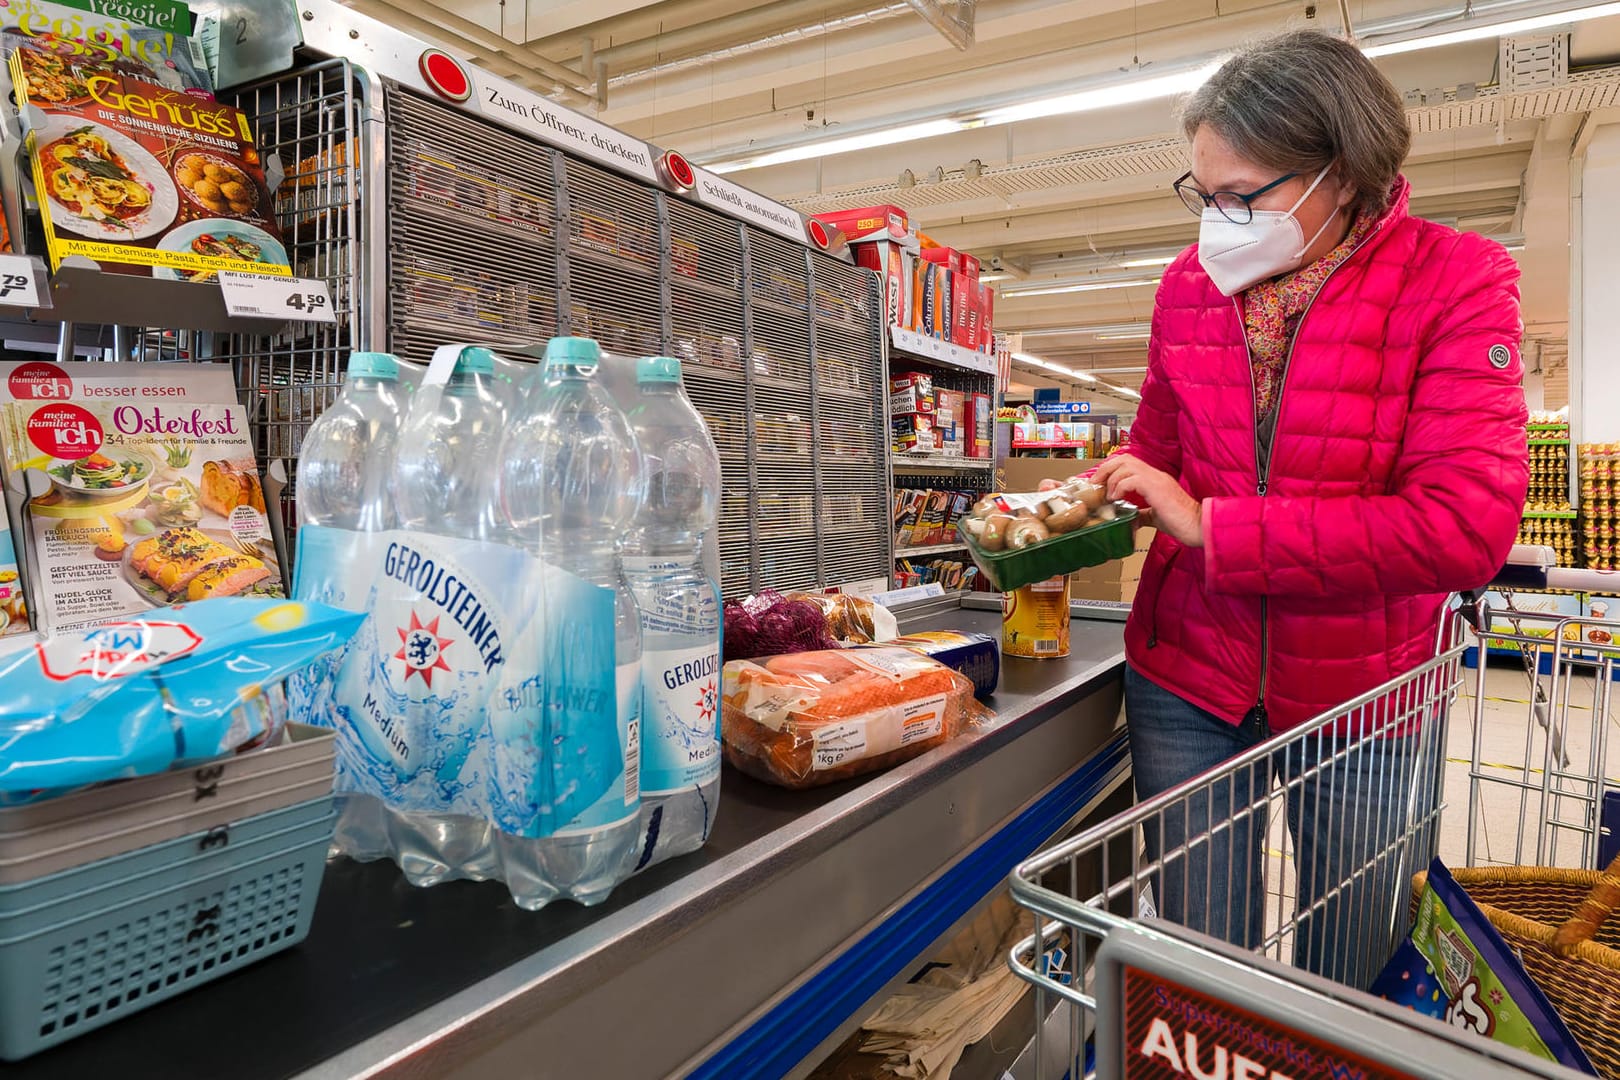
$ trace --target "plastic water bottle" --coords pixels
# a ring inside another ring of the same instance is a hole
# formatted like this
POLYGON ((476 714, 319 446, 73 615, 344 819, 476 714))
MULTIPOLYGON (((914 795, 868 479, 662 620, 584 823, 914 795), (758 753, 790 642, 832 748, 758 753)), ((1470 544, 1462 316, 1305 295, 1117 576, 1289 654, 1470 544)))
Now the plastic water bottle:
POLYGON ((296 477, 300 523, 374 533, 392 527, 391 471, 402 410, 398 361, 388 354, 359 352, 350 355, 344 386, 338 398, 311 424, 301 447, 296 477))
MULTIPOLYGON (((344 386, 338 398, 311 425, 300 448, 296 485, 300 530, 298 566, 304 567, 318 557, 310 548, 322 546, 322 529, 378 534, 393 527, 392 471, 404 400, 397 359, 389 354, 358 352, 350 355, 344 386)), ((364 860, 391 855, 384 806, 371 796, 353 795, 340 799, 342 810, 335 843, 342 850, 364 860)), ((334 654, 322 665, 294 680, 293 694, 305 693, 315 716, 330 716, 330 694, 342 654, 334 654)), ((295 584, 294 594, 301 599, 322 599, 350 609, 364 609, 369 581, 362 577, 354 582, 353 595, 305 596, 295 584)))
MULTIPOLYGON (((497 524, 492 469, 506 422, 506 413, 496 386, 494 356, 485 349, 464 348, 435 403, 428 390, 418 390, 400 436, 394 478, 394 493, 398 528, 407 534, 491 543, 503 532, 497 524)), ((385 815, 391 853, 412 884, 429 885, 459 877, 481 880, 500 876, 490 822, 483 816, 388 809, 385 815)), ((445 775, 453 771, 442 763, 464 761, 481 720, 440 730, 430 726, 439 719, 419 712, 412 717, 414 743, 435 755, 445 775)), ((405 687, 414 685, 407 674, 405 687)))
POLYGON ((603 354, 595 340, 557 337, 549 342, 541 372, 522 397, 524 412, 509 434, 500 457, 500 494, 509 540, 525 545, 545 563, 613 594, 616 721, 613 729, 571 733, 571 755, 615 750, 622 773, 596 801, 545 838, 529 838, 495 832, 507 883, 521 904, 552 891, 588 905, 599 902, 635 867, 639 820, 641 634, 636 607, 620 571, 618 543, 636 515, 641 496, 641 455, 627 419, 597 377, 603 354))
POLYGON ((640 399, 629 417, 645 458, 647 497, 624 546, 623 568, 638 605, 643 636, 642 816, 637 870, 700 848, 708 839, 718 805, 721 758, 719 727, 720 593, 704 561, 704 538, 716 528, 721 475, 717 453, 704 422, 682 390, 680 362, 669 357, 638 360, 636 373, 640 399))

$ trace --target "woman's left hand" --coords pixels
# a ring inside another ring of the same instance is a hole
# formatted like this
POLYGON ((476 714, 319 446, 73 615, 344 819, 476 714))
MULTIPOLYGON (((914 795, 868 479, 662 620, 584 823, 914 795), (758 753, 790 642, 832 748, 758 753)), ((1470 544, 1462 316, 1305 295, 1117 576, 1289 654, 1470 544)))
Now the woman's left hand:
POLYGON ((1151 510, 1155 526, 1186 546, 1196 548, 1203 547, 1202 504, 1181 487, 1175 478, 1129 454, 1119 454, 1108 459, 1092 474, 1091 479, 1104 487, 1108 499, 1124 499, 1151 510))

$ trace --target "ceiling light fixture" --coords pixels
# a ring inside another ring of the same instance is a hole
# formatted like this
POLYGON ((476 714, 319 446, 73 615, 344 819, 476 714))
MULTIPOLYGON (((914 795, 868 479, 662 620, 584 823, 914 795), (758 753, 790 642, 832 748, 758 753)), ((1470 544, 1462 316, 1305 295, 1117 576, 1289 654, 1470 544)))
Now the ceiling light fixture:
POLYGON ((1142 322, 1125 322, 1113 324, 1099 324, 1059 327, 1048 327, 1024 329, 1014 331, 1028 337, 1075 336, 1083 335, 1095 337, 1107 333, 1146 333, 1149 329, 1149 324, 1142 322))
POLYGON ((978 118, 985 127, 1133 104, 1190 93, 1197 89, 1213 75, 1223 61, 1211 61, 1193 69, 1125 81, 989 110, 978 118))
POLYGON ((1179 253, 1170 255, 1138 258, 1120 262, 1116 265, 1122 268, 1142 268, 1167 266, 1179 257, 1179 253))
POLYGON ((1150 338, 1150 331, 1142 331, 1107 333, 1100 333, 1094 336, 1100 341, 1115 341, 1146 340, 1150 338))
MULTIPOLYGON (((1201 86, 1219 67, 1225 58, 1202 58, 1178 69, 1144 77, 1119 79, 1067 93, 973 111, 964 110, 956 116, 924 119, 849 135, 757 150, 734 148, 697 160, 712 172, 726 173, 823 157, 928 138, 964 130, 1140 103, 1189 93, 1201 86)), ((1475 14, 1463 28, 1436 33, 1433 25, 1379 35, 1376 24, 1363 28, 1364 54, 1376 58, 1500 36, 1508 36, 1620 14, 1620 1, 1555 8, 1530 16, 1513 17, 1521 8, 1504 6, 1492 22, 1490 14, 1475 14)))
POLYGON ((720 174, 805 160, 949 134, 980 125, 974 123, 951 119, 936 119, 813 142, 733 159, 702 163, 709 171, 720 174))
POLYGON ((1434 33, 1415 32, 1412 36, 1387 41, 1373 40, 1364 45, 1362 51, 1371 59, 1497 37, 1507 37, 1593 19, 1620 15, 1620 2, 1583 5, 1515 19, 1511 10, 1503 11, 1497 21, 1489 21, 1489 16, 1482 15, 1466 20, 1468 24, 1459 29, 1434 33))
POLYGON ((1040 296, 1158 285, 1158 277, 1134 277, 1123 279, 1110 279, 1067 283, 1039 284, 1003 289, 1003 295, 1008 298, 1040 296))
POLYGON ((1027 353, 1017 352, 1011 354, 1011 359, 1088 383, 1095 383, 1099 380, 1086 372, 1074 370, 1027 353))

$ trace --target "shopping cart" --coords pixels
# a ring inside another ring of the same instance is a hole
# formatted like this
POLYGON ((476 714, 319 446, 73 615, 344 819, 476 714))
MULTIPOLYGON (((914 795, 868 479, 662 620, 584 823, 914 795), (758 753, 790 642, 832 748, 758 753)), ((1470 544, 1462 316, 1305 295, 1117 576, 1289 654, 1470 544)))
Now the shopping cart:
MULTIPOLYGON (((1454 598, 1443 611, 1433 658, 1407 673, 1188 782, 1035 855, 1011 875, 1014 900, 1035 914, 1035 932, 1012 951, 1011 966, 1035 988, 1036 1037, 1011 1074, 1018 1080, 1180 1076, 1296 1080, 1306 1077, 1575 1077, 1570 1070, 1446 1026, 1363 993, 1410 928, 1410 881, 1439 850, 1446 773, 1467 770, 1466 862, 1550 862, 1593 868, 1606 839, 1601 820, 1606 796, 1619 785, 1607 778, 1609 688, 1620 653, 1600 647, 1620 634, 1620 623, 1583 614, 1517 610, 1509 592, 1454 598), (1489 649, 1519 651, 1531 681, 1521 755, 1506 755, 1496 736, 1486 739, 1486 660, 1489 649), (1447 759, 1451 709, 1470 681, 1463 660, 1477 647, 1469 757, 1447 759), (1515 835, 1499 836, 1506 810, 1517 809, 1515 835), (1343 838, 1325 857, 1319 836, 1343 838), (1373 793, 1358 803, 1345 797, 1352 788, 1373 793)), ((1518 550, 1503 576, 1518 585, 1600 591, 1620 584, 1620 575, 1550 570, 1550 550, 1518 550)))

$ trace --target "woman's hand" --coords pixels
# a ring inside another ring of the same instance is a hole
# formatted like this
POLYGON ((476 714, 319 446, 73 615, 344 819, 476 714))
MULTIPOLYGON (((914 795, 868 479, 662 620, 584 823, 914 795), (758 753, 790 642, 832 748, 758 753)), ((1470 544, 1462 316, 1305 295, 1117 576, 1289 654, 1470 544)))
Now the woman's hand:
POLYGON ((1202 504, 1182 488, 1175 478, 1129 454, 1119 454, 1108 459, 1091 475, 1091 479, 1104 487, 1108 499, 1124 499, 1151 510, 1154 525, 1188 547, 1199 548, 1203 547, 1202 504))

